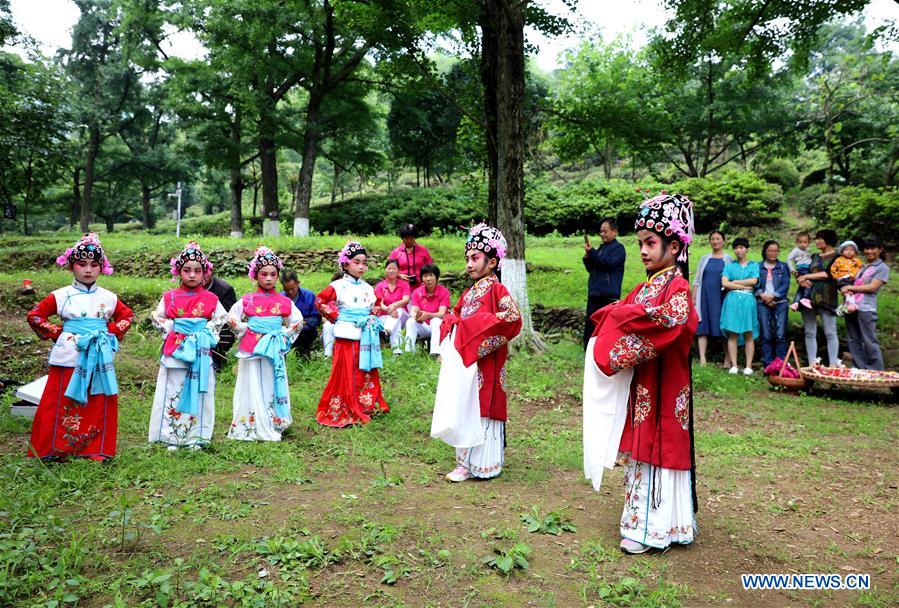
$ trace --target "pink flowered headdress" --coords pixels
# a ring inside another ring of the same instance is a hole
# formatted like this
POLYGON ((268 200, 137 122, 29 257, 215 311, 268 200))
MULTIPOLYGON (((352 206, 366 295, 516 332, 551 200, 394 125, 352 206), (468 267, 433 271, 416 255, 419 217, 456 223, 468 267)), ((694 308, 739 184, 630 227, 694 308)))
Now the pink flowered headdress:
POLYGON ((204 269, 204 274, 212 274, 213 266, 196 241, 190 241, 184 249, 174 258, 170 259, 171 275, 178 276, 182 267, 188 262, 193 261, 199 262, 204 269))
POLYGON ((355 255, 363 254, 367 255, 367 252, 365 248, 360 242, 354 241, 348 241, 341 250, 338 259, 338 263, 341 265, 348 263, 355 255))
POLYGON ((496 228, 482 222, 474 226, 469 229, 469 236, 465 245, 465 251, 472 249, 484 252, 487 256, 496 258, 498 261, 498 268, 502 267, 502 262, 506 255, 507 243, 502 233, 496 228))
POLYGON ((677 261, 684 262, 688 259, 688 245, 692 242, 695 229, 693 203, 686 196, 678 194, 670 194, 664 192, 646 200, 641 204, 638 216, 635 222, 635 230, 650 230, 662 236, 667 237, 675 236, 683 245, 677 261))
POLYGON ((85 233, 73 246, 68 248, 65 252, 56 259, 57 265, 64 266, 73 263, 79 260, 96 260, 101 266, 101 273, 108 275, 113 274, 113 269, 106 256, 99 239, 98 235, 94 233, 85 233))
POLYGON ((254 252, 254 256, 250 262, 248 275, 251 280, 255 280, 259 269, 265 266, 274 266, 278 271, 282 270, 284 266, 283 262, 274 252, 264 245, 259 245, 254 252))

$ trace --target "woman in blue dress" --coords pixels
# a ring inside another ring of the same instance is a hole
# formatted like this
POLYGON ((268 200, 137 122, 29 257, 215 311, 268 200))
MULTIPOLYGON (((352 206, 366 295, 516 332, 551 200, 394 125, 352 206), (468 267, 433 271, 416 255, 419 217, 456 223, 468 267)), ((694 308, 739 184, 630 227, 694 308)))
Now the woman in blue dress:
POLYGON ((744 342, 746 363, 743 374, 751 376, 754 353, 754 340, 759 336, 759 325, 753 289, 759 280, 759 263, 747 259, 749 240, 740 236, 733 241, 733 250, 736 260, 726 265, 722 273, 721 284, 727 292, 722 307, 720 326, 722 331, 728 335, 728 350, 732 365, 728 372, 732 374, 740 373, 737 363, 738 345, 744 342))
MULTIPOLYGON (((712 252, 703 256, 699 262, 697 270, 694 274, 693 290, 694 306, 699 318, 699 324, 697 330, 700 364, 705 366, 709 337, 717 339, 722 337, 720 325, 721 309, 724 296, 721 286, 721 277, 725 266, 732 261, 731 257, 724 252, 725 238, 723 233, 717 230, 710 233, 708 237, 712 252)), ((729 353, 725 347, 724 364, 726 368, 731 366, 729 353)))

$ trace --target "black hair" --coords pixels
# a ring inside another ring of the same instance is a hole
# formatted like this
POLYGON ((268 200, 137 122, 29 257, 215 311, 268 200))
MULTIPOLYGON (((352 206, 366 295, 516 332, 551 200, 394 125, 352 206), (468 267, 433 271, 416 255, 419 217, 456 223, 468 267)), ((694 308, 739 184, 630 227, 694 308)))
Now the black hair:
POLYGON ((748 239, 744 237, 738 237, 733 240, 732 247, 734 249, 739 246, 743 246, 750 249, 750 243, 748 239))
POLYGON ((715 234, 716 234, 720 235, 723 241, 726 241, 726 237, 724 233, 722 231, 718 230, 714 230, 709 233, 708 237, 709 239, 715 234))
POLYGON ((396 265, 398 269, 399 267, 399 263, 397 259, 393 258, 388 258, 385 263, 385 268, 392 264, 396 265))
POLYGON ((831 229, 821 229, 816 232, 815 237, 816 239, 819 238, 823 240, 832 247, 836 247, 838 243, 838 237, 837 232, 831 229))
POLYGON ((299 282, 298 275, 294 270, 288 269, 284 269, 280 274, 280 280, 282 284, 286 282, 292 281, 299 282))
POLYGON ((399 230, 399 235, 401 238, 410 237, 414 238, 418 236, 416 228, 414 224, 409 223, 401 226, 399 230))
POLYGON ((802 237, 805 237, 811 240, 811 236, 809 232, 805 230, 803 230, 798 233, 796 237, 797 240, 802 237))
POLYGON ((422 279, 425 274, 433 274, 438 281, 440 277, 440 271, 439 267, 435 264, 426 264, 421 267, 419 275, 422 279))
POLYGON ((767 250, 771 245, 777 245, 779 248, 779 241, 772 239, 770 239, 765 241, 762 247, 761 253, 762 253, 763 262, 766 256, 767 250))
POLYGON ((861 240, 861 249, 863 250, 867 248, 880 248, 881 250, 879 257, 883 260, 887 259, 886 258, 883 242, 878 236, 870 235, 861 240))
POLYGON ((677 243, 679 247, 677 255, 678 259, 683 251, 687 251, 687 261, 680 261, 676 259, 676 264, 685 278, 689 278, 689 246, 685 244, 678 238, 674 236, 661 236, 662 245, 664 250, 668 249, 671 243, 677 243))
POLYGON ((600 229, 603 224, 608 224, 610 229, 617 232, 619 228, 616 219, 612 217, 604 217, 600 222, 600 229))

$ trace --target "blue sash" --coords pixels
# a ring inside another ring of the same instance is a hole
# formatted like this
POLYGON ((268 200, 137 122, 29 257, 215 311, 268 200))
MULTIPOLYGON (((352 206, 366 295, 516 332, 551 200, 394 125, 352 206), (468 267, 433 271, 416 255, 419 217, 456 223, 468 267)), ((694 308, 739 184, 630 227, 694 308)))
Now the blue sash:
POLYGON ((354 308, 345 308, 340 311, 337 320, 351 323, 361 328, 359 368, 364 371, 369 371, 383 366, 379 333, 383 330, 383 325, 379 318, 372 315, 370 309, 366 307, 356 307, 354 308))
POLYGON ((174 358, 190 364, 182 390, 179 402, 175 409, 179 412, 194 416, 198 416, 200 409, 200 394, 208 393, 208 385, 211 366, 210 350, 218 343, 218 339, 206 326, 208 320, 204 318, 176 318, 174 322, 173 331, 187 335, 173 354, 174 358))
POLYGON ((66 397, 82 404, 88 401, 88 386, 92 395, 99 394, 116 395, 118 391, 117 381, 114 368, 113 358, 119 347, 118 339, 107 331, 107 320, 102 318, 77 318, 63 321, 63 330, 77 336, 76 347, 80 354, 78 361, 65 392, 66 397), (95 375, 98 382, 91 382, 95 375))
POLYGON ((282 316, 253 316, 248 318, 248 329, 261 336, 252 354, 267 358, 271 362, 274 374, 274 409, 278 417, 285 418, 290 415, 288 400, 288 391, 286 371, 284 356, 289 350, 291 345, 288 337, 282 330, 282 316))

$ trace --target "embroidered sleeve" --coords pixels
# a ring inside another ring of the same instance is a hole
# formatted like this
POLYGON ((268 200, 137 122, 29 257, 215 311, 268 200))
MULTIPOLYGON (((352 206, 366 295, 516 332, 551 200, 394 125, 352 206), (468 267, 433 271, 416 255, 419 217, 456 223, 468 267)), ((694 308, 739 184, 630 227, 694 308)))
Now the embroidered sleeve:
POLYGON ((108 323, 107 327, 108 331, 119 339, 123 338, 125 333, 129 330, 133 322, 133 311, 119 299, 113 312, 112 318, 108 323))
POLYGON ((478 359, 482 358, 499 349, 508 344, 508 339, 504 336, 500 336, 490 336, 482 341, 478 348, 478 359))
POLYGON ((669 328, 685 324, 688 318, 690 308, 688 298, 686 292, 677 292, 669 301, 655 307, 646 307, 646 313, 653 322, 662 327, 669 328))
POLYGON ((302 314, 298 308, 291 302, 291 312, 287 320, 287 324, 283 331, 289 337, 291 344, 301 330, 304 324, 304 319, 302 314))
POLYGON ((213 314, 205 326, 218 338, 220 329, 224 326, 227 321, 228 315, 228 311, 225 310, 220 301, 216 300, 216 305, 213 314))
POLYGON ((242 298, 237 300, 228 312, 227 319, 227 323, 237 338, 241 338, 247 332, 247 325, 244 310, 244 303, 242 298))
POLYGON ((49 317, 57 313, 56 297, 51 293, 34 306, 27 314, 26 318, 28 323, 36 334, 42 339, 56 340, 62 332, 62 327, 49 321, 49 317))
POLYGON ((151 314, 150 317, 152 325, 160 331, 166 336, 173 330, 174 321, 166 316, 165 311, 165 298, 163 297, 160 301, 155 309, 151 314))
POLYGON ((520 312, 517 305, 511 295, 508 294, 503 296, 499 299, 498 306, 499 310, 496 314, 499 319, 506 322, 511 323, 518 322, 521 318, 520 312))
POLYGON ((324 318, 332 323, 336 322, 339 312, 336 300, 337 296, 335 289, 330 285, 316 296, 315 303, 316 307, 324 318))

